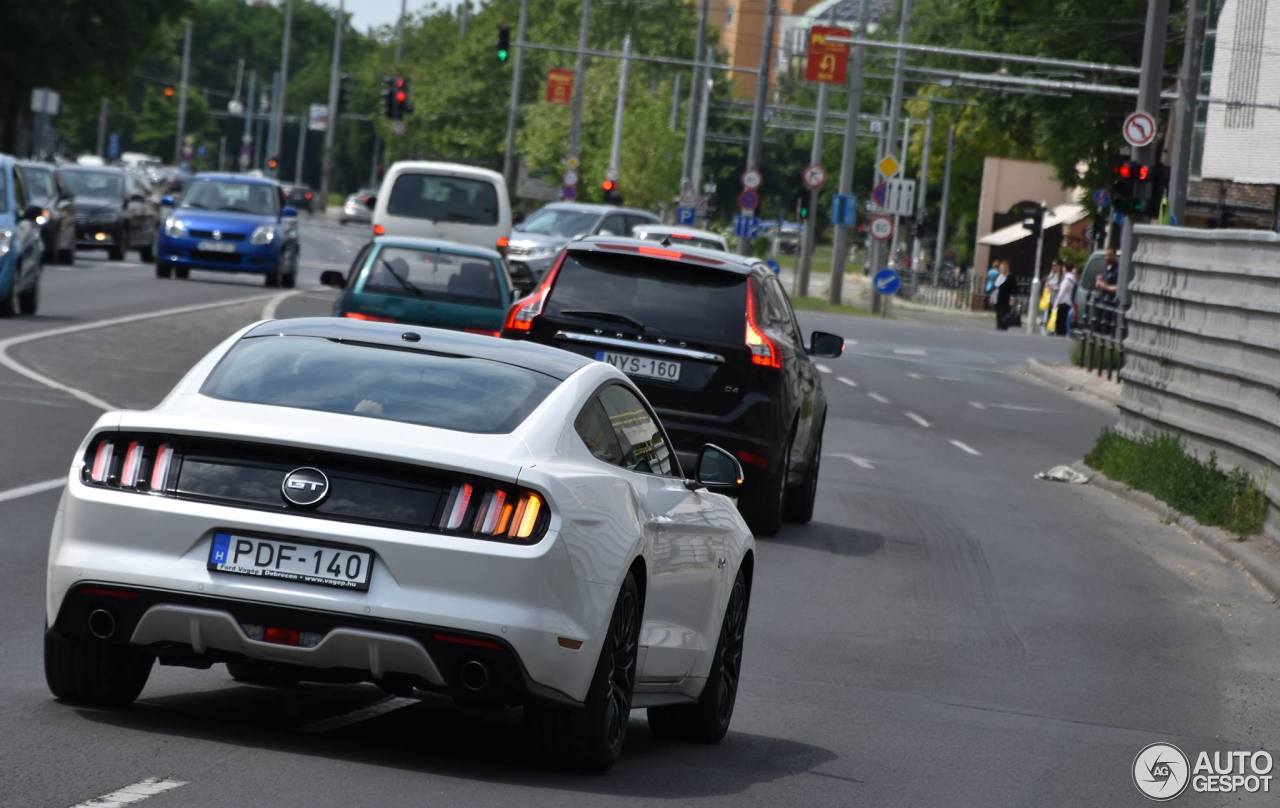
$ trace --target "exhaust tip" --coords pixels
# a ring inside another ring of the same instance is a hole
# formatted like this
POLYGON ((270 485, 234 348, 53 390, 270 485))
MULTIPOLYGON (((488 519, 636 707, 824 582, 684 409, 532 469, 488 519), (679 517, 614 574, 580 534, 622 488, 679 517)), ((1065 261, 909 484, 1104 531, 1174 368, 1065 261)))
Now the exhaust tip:
POLYGON ((472 692, 477 692, 485 689, 489 683, 489 671, 487 666, 481 661, 474 659, 469 659, 461 665, 459 674, 461 683, 464 688, 472 692))
POLYGON ((99 608, 90 612, 87 622, 88 630, 93 637, 102 640, 110 639, 116 633, 116 620, 113 614, 106 609, 99 608))

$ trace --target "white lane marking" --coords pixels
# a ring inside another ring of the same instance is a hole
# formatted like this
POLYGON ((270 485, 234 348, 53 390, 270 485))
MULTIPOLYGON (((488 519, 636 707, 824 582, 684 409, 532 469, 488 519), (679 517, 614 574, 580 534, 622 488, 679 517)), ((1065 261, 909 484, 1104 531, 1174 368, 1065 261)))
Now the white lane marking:
POLYGON ((0 492, 0 502, 4 502, 60 488, 65 482, 66 477, 60 477, 5 490, 0 492))
POLYGON ((981 410, 986 410, 992 408, 1012 411, 1045 413, 1057 413, 1062 411, 1052 409, 1021 405, 1017 405, 998 403, 987 403, 976 401, 970 401, 969 404, 976 409, 981 410))
POLYGON ((906 417, 910 419, 925 428, 929 428, 931 426, 930 422, 913 412, 907 411, 905 413, 906 417))
POLYGON ((829 453, 825 456, 842 458, 860 468, 868 470, 875 470, 875 466, 873 462, 865 458, 849 454, 839 453, 829 453))
POLYGON ((952 439, 949 443, 967 453, 974 456, 981 456, 981 452, 976 450, 964 443, 960 441, 952 439))
POLYGON ((832 370, 829 366, 819 363, 815 363, 815 367, 820 373, 827 374, 831 374, 832 370))
POLYGON ((192 305, 89 322, 17 335, 0 340, 0 364, 12 371, 42 385, 65 393, 93 407, 106 411, 117 409, 114 405, 84 390, 56 381, 20 363, 8 354, 8 350, 14 346, 41 339, 160 318, 185 314, 255 302, 269 298, 274 295, 259 294, 228 301, 192 305))
POLYGON ((314 722, 304 726, 303 730, 310 733, 326 732, 346 726, 368 720, 420 702, 420 700, 406 697, 389 697, 354 711, 314 722))
POLYGON ((837 377, 837 381, 841 383, 854 388, 858 388, 858 383, 850 378, 842 376, 837 377))
POLYGON ((262 314, 262 319, 267 320, 271 320, 276 319, 276 313, 280 304, 287 299, 295 295, 299 294, 304 290, 295 290, 297 289, 277 294, 269 300, 264 307, 262 314))
POLYGON ((920 374, 921 373, 908 372, 906 377, 916 380, 922 380, 927 379, 957 382, 964 380, 960 378, 947 376, 936 376, 920 374))
POLYGON ((895 348, 892 352, 896 355, 905 356, 925 357, 929 355, 925 349, 915 348, 895 348))
POLYGON ((138 803, 156 795, 187 785, 187 781, 151 777, 76 805, 71 808, 117 808, 138 803))
POLYGON ((871 398, 876 401, 883 404, 888 404, 890 403, 889 399, 878 393, 873 392, 866 394, 871 398))

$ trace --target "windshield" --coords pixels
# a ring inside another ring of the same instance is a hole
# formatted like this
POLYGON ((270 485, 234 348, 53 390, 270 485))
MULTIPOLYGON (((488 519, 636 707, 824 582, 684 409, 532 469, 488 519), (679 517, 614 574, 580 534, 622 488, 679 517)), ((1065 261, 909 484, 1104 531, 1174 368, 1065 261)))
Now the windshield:
POLYGON ((122 175, 106 172, 78 171, 66 171, 63 176, 73 195, 78 196, 106 198, 118 198, 122 196, 122 175))
POLYGON ((200 389, 203 395, 224 400, 360 416, 472 433, 506 433, 518 426, 558 384, 554 378, 531 370, 484 359, 403 350, 303 336, 242 338, 224 357, 200 389))
POLYGON ((27 188, 28 194, 32 199, 48 199, 55 196, 53 173, 50 169, 28 166, 19 166, 18 170, 27 188))
POLYGON ((653 260, 630 255, 603 253, 569 253, 557 276, 547 303, 547 314, 565 318, 629 323, 636 327, 643 325, 643 334, 715 342, 741 342, 745 320, 745 275, 662 260, 653 260))
POLYGON ((440 222, 451 222, 484 225, 498 225, 499 207, 497 192, 492 182, 470 178, 408 172, 397 177, 390 193, 387 209, 388 215, 424 219, 440 222))
POLYGON ((561 236, 571 238, 590 233, 599 217, 598 213, 551 208, 543 208, 533 214, 515 229, 521 232, 537 234, 561 236))
POLYGON ((473 305, 504 306, 500 291, 497 264, 487 259, 446 252, 395 247, 384 247, 373 253, 367 263, 362 291, 405 297, 422 297, 473 305))
POLYGON ((217 180, 197 179, 191 183, 180 202, 179 207, 275 216, 278 212, 278 194, 274 186, 255 183, 241 183, 217 180))

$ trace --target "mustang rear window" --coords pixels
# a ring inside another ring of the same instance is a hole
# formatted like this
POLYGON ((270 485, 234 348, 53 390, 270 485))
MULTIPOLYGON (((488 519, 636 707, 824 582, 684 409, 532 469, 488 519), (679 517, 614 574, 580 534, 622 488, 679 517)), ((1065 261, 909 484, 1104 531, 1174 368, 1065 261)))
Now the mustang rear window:
POLYGON ((433 354, 301 336, 243 338, 227 353, 202 386, 201 393, 216 399, 369 417, 472 433, 507 433, 519 425, 558 384, 554 378, 534 371, 484 359, 433 354))

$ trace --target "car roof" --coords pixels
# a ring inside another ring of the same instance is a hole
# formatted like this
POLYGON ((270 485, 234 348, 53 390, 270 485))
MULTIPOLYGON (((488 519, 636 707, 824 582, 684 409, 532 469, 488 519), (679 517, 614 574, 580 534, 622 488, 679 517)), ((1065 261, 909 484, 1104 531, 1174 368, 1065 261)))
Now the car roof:
POLYGON ((388 175, 406 170, 421 171, 451 172, 459 175, 482 176, 496 182, 505 182, 502 174, 491 169, 460 163, 429 161, 397 161, 386 171, 388 175))
POLYGON ((93 165, 70 164, 60 167, 60 171, 83 173, 112 173, 121 175, 125 175, 125 170, 122 166, 102 165, 93 165))
POLYGON ((495 261, 501 260, 501 256, 496 250, 444 240, 392 235, 386 235, 373 238, 373 244, 384 246, 399 247, 424 251, 445 251, 457 254, 484 258, 495 261))
POLYGON ((274 186, 278 185, 276 180, 264 177, 256 177, 243 174, 220 172, 201 172, 194 175, 193 179, 201 179, 244 184, 274 186))
POLYGON ((764 264, 755 259, 736 255, 727 252, 681 245, 660 246, 649 240, 625 237, 605 236, 592 236, 569 243, 565 248, 572 252, 597 252, 621 254, 634 253, 650 257, 714 267, 720 270, 746 275, 761 271, 764 264))
POLYGON ((655 217, 653 224, 659 224, 654 213, 643 209, 598 203, 562 202, 554 202, 544 206, 542 209, 553 209, 574 210, 602 214, 611 212, 634 213, 655 217))
POLYGON ((311 337, 343 342, 370 344, 392 349, 482 359, 525 368, 562 381, 594 361, 587 357, 533 342, 508 340, 456 331, 394 323, 381 323, 333 317, 313 317, 269 321, 256 326, 243 335, 242 339, 267 336, 290 336, 311 337), (402 336, 410 333, 419 335, 419 341, 406 340, 402 336))
POLYGON ((55 165, 48 162, 36 160, 15 158, 14 163, 19 166, 24 167, 32 167, 52 170, 57 169, 55 165))
POLYGON ((660 223, 646 223, 637 226, 633 229, 656 234, 682 234, 700 238, 707 238, 721 241, 725 240, 723 236, 708 230, 660 223))

